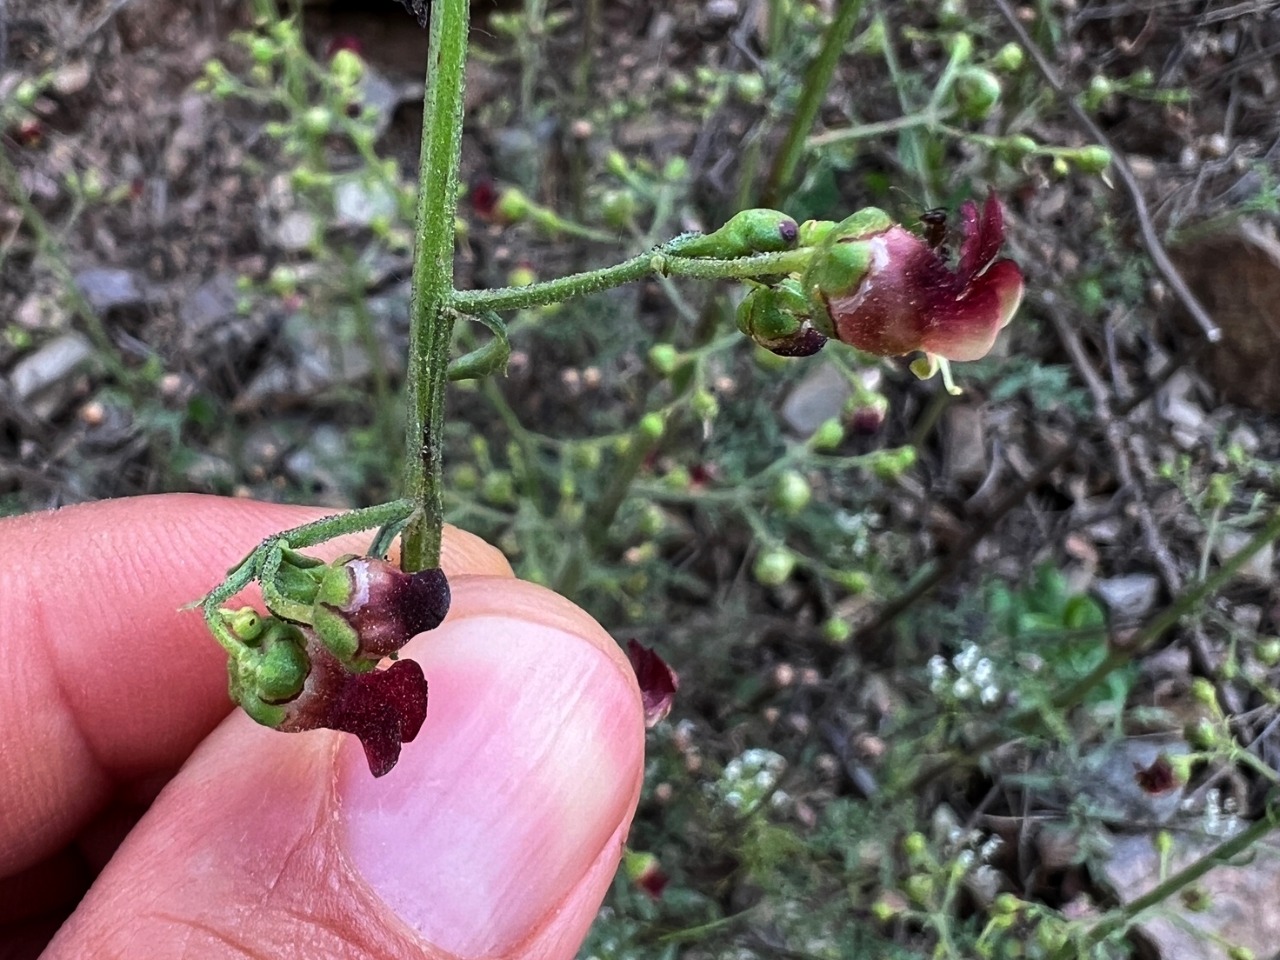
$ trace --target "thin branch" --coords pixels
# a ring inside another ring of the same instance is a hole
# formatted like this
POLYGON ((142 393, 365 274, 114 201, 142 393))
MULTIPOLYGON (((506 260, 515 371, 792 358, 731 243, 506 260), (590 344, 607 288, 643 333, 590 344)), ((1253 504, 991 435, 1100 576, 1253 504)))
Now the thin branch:
POLYGON ((1221 340, 1221 330, 1189 288, 1169 257, 1156 231, 1140 186, 1125 157, 1071 94, 1037 43, 1033 40, 1007 0, 991 0, 1029 54, 1047 83, 1065 102, 1069 110, 1094 141, 1109 150, 1117 174, 1130 195, 1143 243, 1154 264, 1178 299, 1198 326, 1205 341, 1215 344, 1221 340))

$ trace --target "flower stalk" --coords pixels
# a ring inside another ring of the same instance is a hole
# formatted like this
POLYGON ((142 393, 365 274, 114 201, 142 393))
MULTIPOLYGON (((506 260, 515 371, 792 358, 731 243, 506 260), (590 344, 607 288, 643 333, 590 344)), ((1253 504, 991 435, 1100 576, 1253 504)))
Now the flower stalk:
POLYGON ((436 0, 431 18, 420 167, 410 325, 408 377, 406 492, 422 509, 405 531, 400 562, 407 573, 439 566, 443 524, 443 474, 441 452, 449 355, 455 315, 448 307, 452 291, 458 168, 463 116, 463 95, 470 7, 469 0, 436 0))

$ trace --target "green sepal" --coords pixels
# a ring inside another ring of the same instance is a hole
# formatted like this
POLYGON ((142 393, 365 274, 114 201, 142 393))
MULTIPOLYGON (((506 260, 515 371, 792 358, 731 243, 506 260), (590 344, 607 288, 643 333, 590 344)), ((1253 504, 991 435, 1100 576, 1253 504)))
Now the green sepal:
MULTIPOLYGON (((284 720, 286 710, 278 704, 296 697, 301 691, 310 669, 310 661, 303 647, 298 630, 288 623, 271 618, 261 618, 252 626, 256 631, 256 647, 246 647, 242 655, 231 657, 228 662, 228 686, 230 697, 256 721, 267 726, 276 727, 284 720)), ((249 624, 250 607, 229 615, 223 612, 229 623, 249 624)))
POLYGON ((834 324, 826 305, 831 297, 847 296, 854 292, 863 281, 871 265, 871 248, 867 243, 856 240, 835 242, 816 253, 802 281, 807 294, 810 314, 814 327, 828 337, 835 336, 834 324))
POLYGON ((270 612, 278 617, 298 623, 309 623, 309 612, 314 603, 319 581, 324 573, 324 562, 300 553, 290 547, 286 540, 280 539, 272 543, 264 560, 259 578, 265 604, 270 612))
POLYGON ((311 615, 311 623, 321 642, 344 664, 351 664, 359 650, 359 636, 341 611, 351 600, 351 575, 344 564, 354 555, 348 555, 338 559, 329 567, 317 591, 311 615))
POLYGON ((274 642, 265 646, 263 655, 256 668, 256 691, 261 700, 276 703, 291 699, 300 692, 310 668, 310 662, 301 645, 292 638, 277 634, 274 642))
POLYGON ((721 227, 710 234, 690 237, 673 244, 672 254, 687 257, 737 258, 759 253, 781 252, 795 247, 799 230, 794 219, 776 210, 757 208, 739 212, 721 227))
MULTIPOLYGON (((785 294, 775 287, 753 286, 738 306, 736 317, 739 330, 754 341, 766 345, 793 336, 801 330, 805 318, 787 308, 795 302, 791 295, 785 294)), ((803 305, 803 296, 799 301, 803 305)))

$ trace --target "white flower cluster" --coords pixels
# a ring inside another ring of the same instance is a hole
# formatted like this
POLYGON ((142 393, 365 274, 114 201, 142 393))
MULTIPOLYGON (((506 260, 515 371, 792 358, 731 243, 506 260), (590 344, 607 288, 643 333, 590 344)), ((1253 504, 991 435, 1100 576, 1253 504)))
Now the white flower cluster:
POLYGON ((988 706, 995 704, 1000 700, 1003 692, 994 679, 994 665, 990 658, 982 656, 980 647, 968 640, 950 662, 940 655, 933 656, 928 662, 931 692, 938 696, 948 696, 959 701, 979 700, 981 704, 988 706))
POLYGON ((767 797, 774 808, 781 808, 790 804, 790 797, 783 791, 774 789, 787 764, 785 758, 778 753, 765 749, 753 748, 745 751, 726 765, 720 779, 707 786, 710 793, 734 810, 751 810, 767 797))

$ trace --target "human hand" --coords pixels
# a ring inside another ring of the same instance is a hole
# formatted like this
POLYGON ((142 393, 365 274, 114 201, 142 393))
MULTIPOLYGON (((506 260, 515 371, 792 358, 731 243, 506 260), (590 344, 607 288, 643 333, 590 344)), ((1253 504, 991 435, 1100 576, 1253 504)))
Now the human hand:
MULTIPOLYGON (((514 578, 501 554, 469 534, 447 528, 442 561, 454 596, 448 620, 404 649, 424 667, 431 688, 427 722, 388 777, 373 779, 357 739, 325 730, 285 735, 259 726, 227 701, 225 655, 209 637, 198 612, 178 609, 206 592, 263 537, 325 514, 321 510, 188 495, 113 500, 0 522, 0 955, 33 957, 52 936, 46 957, 385 957, 573 957, 616 869, 642 782, 644 725, 640 694, 626 657, 594 621, 562 597, 514 578)), ((317 552, 330 557, 364 548, 363 541, 338 540, 317 552)))

